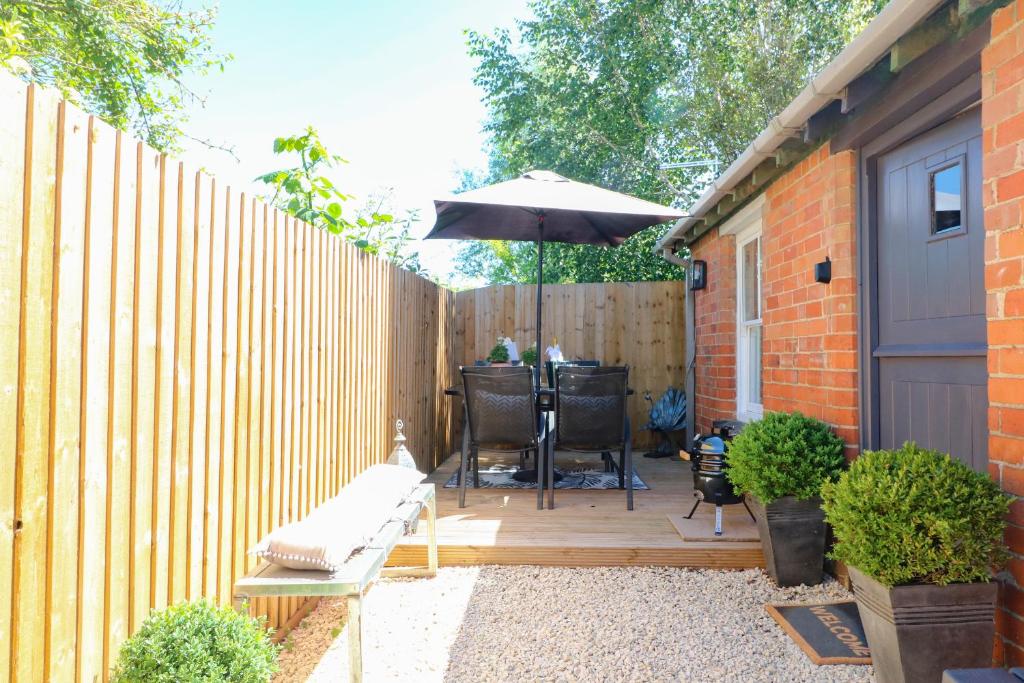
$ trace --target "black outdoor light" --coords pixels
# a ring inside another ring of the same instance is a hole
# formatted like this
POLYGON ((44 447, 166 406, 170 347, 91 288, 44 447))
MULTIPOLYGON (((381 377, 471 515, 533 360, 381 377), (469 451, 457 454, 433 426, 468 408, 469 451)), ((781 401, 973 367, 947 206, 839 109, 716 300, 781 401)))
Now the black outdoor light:
POLYGON ((830 259, 827 255, 825 261, 818 263, 816 263, 814 268, 815 280, 817 282, 826 284, 830 283, 832 275, 831 270, 831 263, 830 259))
POLYGON ((707 284, 707 265, 705 260, 695 260, 691 262, 690 285, 690 290, 701 290, 705 288, 707 284))

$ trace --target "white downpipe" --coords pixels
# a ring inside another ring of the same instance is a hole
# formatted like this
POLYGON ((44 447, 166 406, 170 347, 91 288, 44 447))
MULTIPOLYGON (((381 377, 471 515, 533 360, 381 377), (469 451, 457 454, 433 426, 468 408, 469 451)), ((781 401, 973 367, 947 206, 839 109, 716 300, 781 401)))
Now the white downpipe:
POLYGON ((772 156, 782 143, 802 129, 808 120, 830 102, 838 98, 849 83, 883 57, 897 40, 938 7, 945 0, 892 0, 881 11, 791 102, 780 114, 772 119, 766 127, 732 164, 711 185, 688 211, 689 216, 676 222, 657 244, 655 250, 665 255, 665 249, 720 201, 762 162, 772 156))

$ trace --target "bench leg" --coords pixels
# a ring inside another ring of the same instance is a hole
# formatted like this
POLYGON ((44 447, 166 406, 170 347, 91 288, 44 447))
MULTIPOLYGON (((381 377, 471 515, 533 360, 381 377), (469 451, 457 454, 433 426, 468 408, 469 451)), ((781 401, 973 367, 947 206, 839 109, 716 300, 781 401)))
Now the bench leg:
POLYGON ((427 553, 428 555, 428 571, 430 576, 436 576, 438 568, 438 550, 436 524, 436 497, 432 496, 426 502, 427 511, 428 535, 427 553))
POLYGON ((361 603, 362 593, 347 596, 349 639, 349 664, 350 672, 349 679, 351 683, 361 683, 363 679, 362 673, 362 630, 361 603))

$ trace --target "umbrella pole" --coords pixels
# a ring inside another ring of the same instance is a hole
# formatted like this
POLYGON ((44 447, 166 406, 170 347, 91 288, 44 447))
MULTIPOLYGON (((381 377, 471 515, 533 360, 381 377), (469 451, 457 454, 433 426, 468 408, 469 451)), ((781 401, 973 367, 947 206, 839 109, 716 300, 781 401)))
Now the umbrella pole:
POLYGON ((541 378, 540 367, 543 362, 542 341, 542 303, 543 281, 543 240, 544 214, 541 212, 538 216, 538 242, 537 240, 538 254, 537 287, 536 310, 536 339, 537 361, 535 365, 535 384, 539 388, 541 384, 541 378))

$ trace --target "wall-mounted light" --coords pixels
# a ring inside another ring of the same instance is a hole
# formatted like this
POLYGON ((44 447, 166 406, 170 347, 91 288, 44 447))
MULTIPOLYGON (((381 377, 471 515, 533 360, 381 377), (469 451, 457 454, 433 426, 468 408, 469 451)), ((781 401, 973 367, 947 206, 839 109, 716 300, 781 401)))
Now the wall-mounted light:
POLYGON ((830 258, 827 255, 825 261, 815 264, 814 270, 815 280, 817 282, 826 284, 830 283, 832 275, 830 258))
POLYGON ((690 273, 690 290, 701 290, 705 288, 707 284, 707 264, 705 260, 693 260, 691 264, 690 273))

